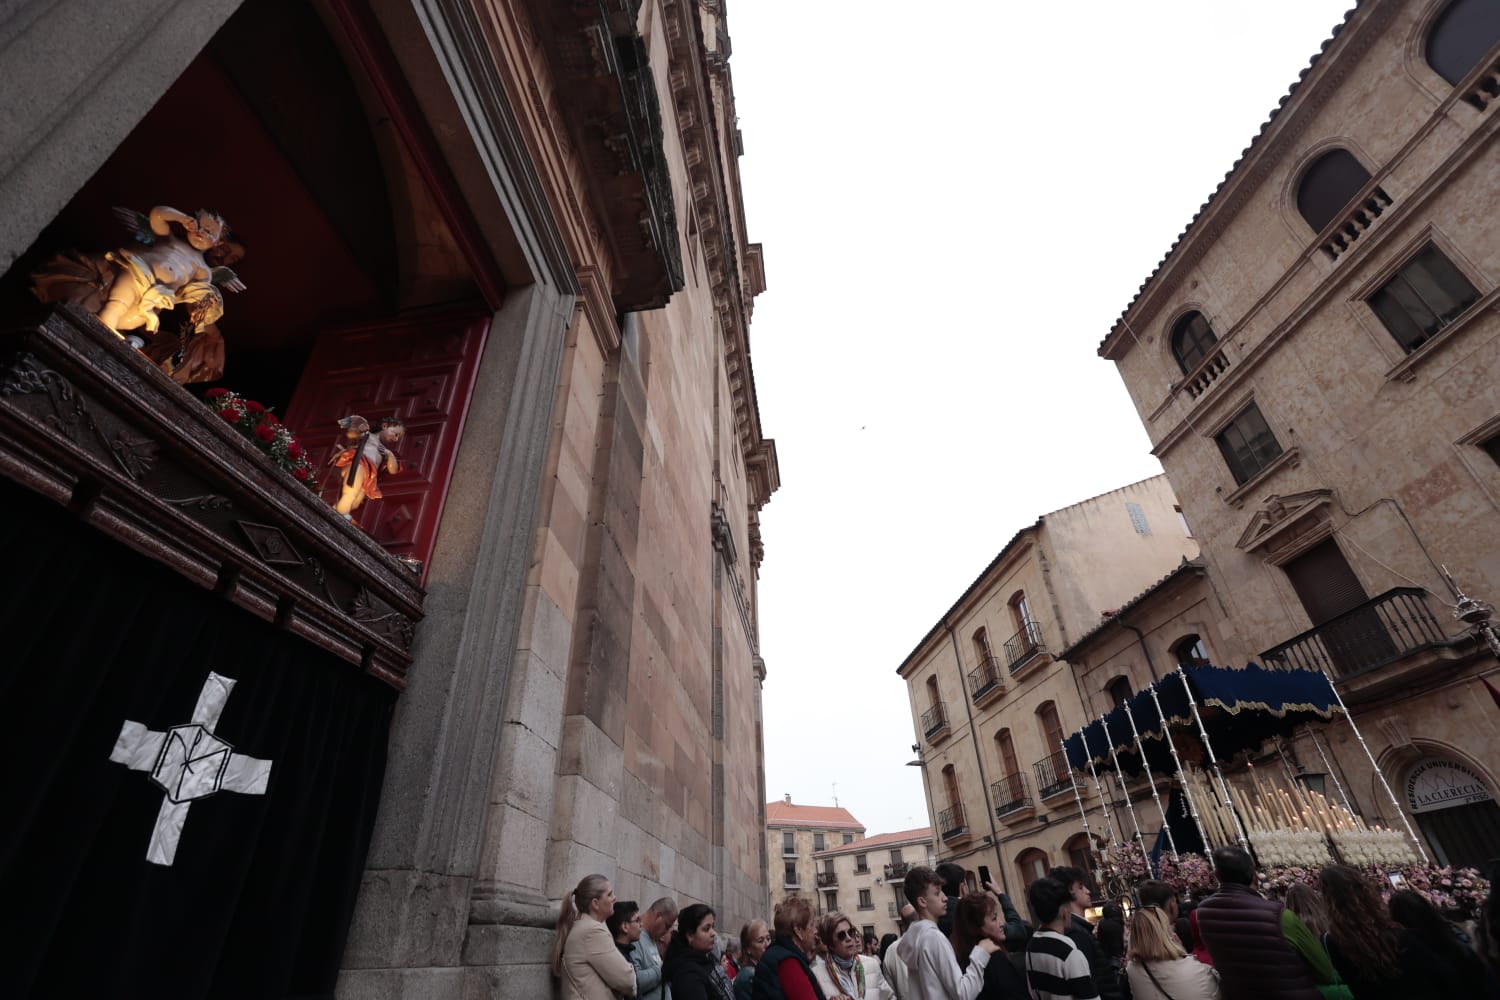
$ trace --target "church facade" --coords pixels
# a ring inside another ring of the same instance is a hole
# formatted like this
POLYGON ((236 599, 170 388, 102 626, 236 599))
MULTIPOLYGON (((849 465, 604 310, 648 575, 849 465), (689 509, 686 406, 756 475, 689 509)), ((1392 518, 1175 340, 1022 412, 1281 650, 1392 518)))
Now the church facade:
POLYGON ((753 300, 766 286, 760 246, 748 239, 737 166, 740 150, 723 5, 630 0, 602 4, 218 0, 179 10, 26 3, 3 26, 5 79, 16 81, 0 183, 0 475, 16 572, 6 576, 7 710, 15 753, 46 758, 13 779, 19 817, 0 848, 0 884, 36 917, 7 950, 8 992, 86 992, 103 984, 184 996, 341 995, 546 996, 555 902, 587 873, 608 874, 620 898, 706 900, 729 926, 766 908, 758 624, 759 512, 780 483, 774 444, 761 427, 748 341, 753 300), (37 303, 38 274, 59 274, 58 258, 126 275, 166 304, 138 352, 78 298, 37 303), (235 272, 164 290, 162 256, 218 222, 227 224, 235 272), (391 466, 360 465, 374 439, 390 443, 391 466), (117 227, 115 206, 131 208, 156 234, 117 227), (345 520, 331 505, 358 482, 361 505, 345 520))

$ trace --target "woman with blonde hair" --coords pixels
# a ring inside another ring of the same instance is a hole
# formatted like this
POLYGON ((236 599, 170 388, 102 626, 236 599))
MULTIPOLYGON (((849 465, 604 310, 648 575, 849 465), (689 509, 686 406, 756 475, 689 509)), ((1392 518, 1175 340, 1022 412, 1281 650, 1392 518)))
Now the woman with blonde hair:
POLYGON ((637 993, 634 967, 619 951, 605 922, 613 915, 615 897, 609 880, 601 874, 587 875, 563 900, 558 919, 552 962, 552 973, 561 980, 562 1000, 613 1000, 617 996, 634 997, 637 993))
POLYGON ((1219 1000, 1221 994, 1217 975, 1212 968, 1187 955, 1165 910, 1157 906, 1146 906, 1137 909, 1131 917, 1127 977, 1134 1000, 1219 1000))
POLYGON ((752 1000, 755 970, 772 941, 770 928, 765 921, 756 919, 746 923, 740 931, 741 957, 741 968, 734 982, 736 1000, 752 1000))
POLYGON ((818 936, 827 950, 826 956, 813 963, 812 971, 825 998, 845 997, 849 1000, 890 1000, 894 995, 886 981, 878 961, 863 954, 863 939, 860 931, 844 913, 833 911, 822 916, 818 926, 818 936))

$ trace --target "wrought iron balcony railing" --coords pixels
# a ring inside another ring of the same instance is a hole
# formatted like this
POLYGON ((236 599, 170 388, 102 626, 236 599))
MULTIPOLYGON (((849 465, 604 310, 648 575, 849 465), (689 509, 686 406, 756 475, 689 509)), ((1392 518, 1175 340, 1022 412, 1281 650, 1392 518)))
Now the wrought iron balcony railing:
POLYGON ((921 719, 923 728, 924 738, 930 738, 948 726, 947 715, 944 703, 938 702, 922 715, 921 719))
POLYGON ((1000 687, 1002 679, 1001 669, 993 655, 985 655, 978 667, 968 674, 969 683, 972 700, 977 704, 1000 687))
POLYGON ((819 872, 816 876, 816 882, 819 889, 837 886, 838 882, 838 878, 836 872, 819 872))
POLYGON ((1041 759, 1034 764, 1034 769, 1039 798, 1045 799, 1071 789, 1073 785, 1072 775, 1064 753, 1060 750, 1041 759))
POLYGON ((1001 818, 1031 807, 1033 804, 1024 774, 1018 772, 1004 776, 991 786, 994 797, 996 818, 1001 818))
POLYGON ((1446 638, 1427 604, 1427 593, 1419 588, 1402 587, 1388 591, 1263 653, 1265 665, 1292 669, 1325 670, 1334 678, 1345 678, 1381 667, 1418 651, 1445 642, 1446 638))
POLYGON ((1027 620, 1022 628, 1004 644, 1005 656, 1010 672, 1014 675, 1039 655, 1046 652, 1040 623, 1034 620, 1027 620))
POLYGON ((913 866, 912 862, 900 861, 886 864, 884 867, 884 873, 887 881, 893 880, 904 879, 913 866))
POLYGON ((938 823, 940 835, 944 840, 953 839, 968 832, 962 804, 956 804, 938 814, 938 823))

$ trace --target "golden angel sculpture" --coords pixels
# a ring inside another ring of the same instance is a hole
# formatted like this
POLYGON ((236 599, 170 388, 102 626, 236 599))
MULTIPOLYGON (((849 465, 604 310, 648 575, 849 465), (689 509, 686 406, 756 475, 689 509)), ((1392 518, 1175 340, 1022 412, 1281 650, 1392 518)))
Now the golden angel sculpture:
POLYGON ((382 495, 378 483, 378 474, 382 467, 391 475, 400 471, 399 459, 394 450, 402 441, 405 431, 404 423, 395 416, 382 419, 379 435, 372 434, 369 421, 357 414, 339 419, 338 423, 345 433, 346 445, 335 453, 329 465, 349 470, 340 480, 340 497, 334 505, 336 511, 350 521, 354 521, 353 512, 367 499, 380 499, 382 495))
POLYGON ((34 294, 45 303, 72 303, 96 315, 105 325, 138 348, 147 347, 147 338, 128 333, 142 330, 153 341, 149 354, 180 382, 215 380, 223 374, 223 339, 215 325, 224 313, 223 291, 242 292, 246 286, 229 266, 243 257, 243 246, 233 240, 224 218, 203 209, 191 215, 166 206, 156 206, 146 214, 116 207, 115 215, 134 235, 134 244, 101 254, 72 251, 54 256, 32 274, 34 294), (160 312, 188 306, 186 329, 167 345, 153 342, 161 329, 160 312))

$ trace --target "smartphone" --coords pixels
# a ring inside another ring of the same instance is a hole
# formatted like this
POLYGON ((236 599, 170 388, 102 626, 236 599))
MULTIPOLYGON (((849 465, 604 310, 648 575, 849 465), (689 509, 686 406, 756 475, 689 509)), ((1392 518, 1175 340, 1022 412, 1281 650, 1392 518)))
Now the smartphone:
POLYGON ((1404 877, 1400 871, 1392 871, 1387 873, 1389 881, 1393 889, 1399 890, 1404 888, 1404 877))
POLYGON ((978 869, 981 887, 985 885, 991 881, 990 869, 985 865, 979 865, 978 869))

